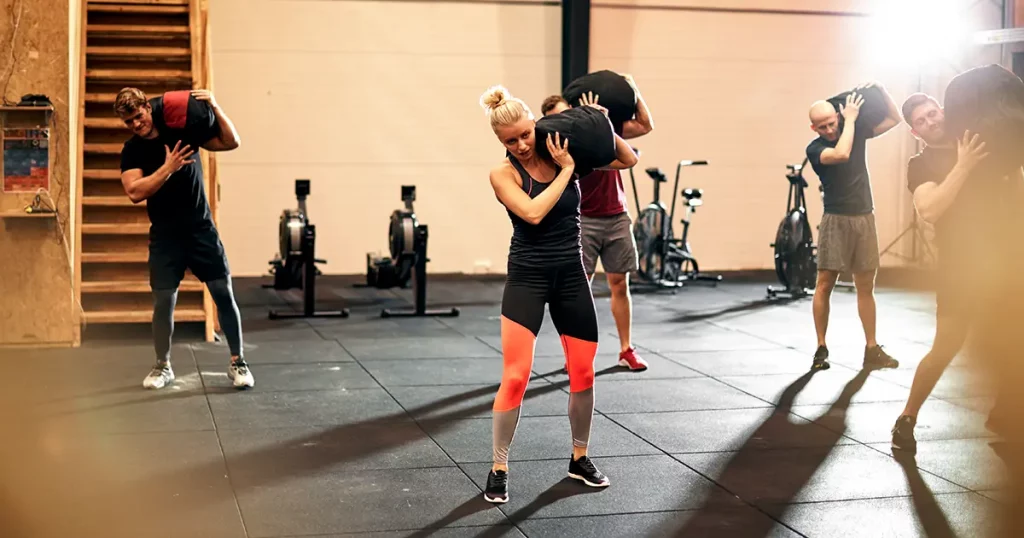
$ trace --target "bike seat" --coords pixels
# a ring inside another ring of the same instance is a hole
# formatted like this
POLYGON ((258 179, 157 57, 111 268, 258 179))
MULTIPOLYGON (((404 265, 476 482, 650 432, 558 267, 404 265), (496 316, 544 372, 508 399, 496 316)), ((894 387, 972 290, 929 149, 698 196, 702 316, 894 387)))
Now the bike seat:
POLYGON ((682 196, 688 200, 695 199, 702 199, 702 189, 686 188, 681 192, 682 196))
POLYGON ((678 164, 681 166, 701 166, 709 164, 707 160, 683 160, 678 164))
POLYGON ((659 182, 667 182, 667 178, 659 168, 653 167, 652 168, 648 168, 644 171, 651 177, 652 180, 659 182))
POLYGON ((790 174, 794 174, 798 173, 802 171, 803 165, 801 164, 788 164, 787 166, 786 164, 788 171, 789 169, 790 174))

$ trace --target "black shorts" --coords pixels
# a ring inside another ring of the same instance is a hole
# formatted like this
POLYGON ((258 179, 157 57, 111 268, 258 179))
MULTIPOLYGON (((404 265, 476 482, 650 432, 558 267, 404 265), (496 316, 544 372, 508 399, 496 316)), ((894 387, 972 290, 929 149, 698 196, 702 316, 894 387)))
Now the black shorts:
POLYGON ((227 277, 230 273, 224 247, 215 227, 205 227, 180 236, 151 236, 149 247, 149 260, 150 284, 153 289, 176 289, 184 276, 187 267, 200 281, 207 282, 227 277))

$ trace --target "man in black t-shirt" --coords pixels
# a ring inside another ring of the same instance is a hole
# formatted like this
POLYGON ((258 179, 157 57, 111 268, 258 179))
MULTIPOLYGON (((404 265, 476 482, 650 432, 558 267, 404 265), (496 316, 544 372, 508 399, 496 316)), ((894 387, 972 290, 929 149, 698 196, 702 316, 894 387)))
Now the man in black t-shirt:
POLYGON ((921 219, 934 225, 938 250, 936 301, 936 332, 931 349, 917 367, 907 404, 892 429, 892 448, 911 453, 917 452, 914 428, 919 411, 945 369, 962 348, 978 310, 970 273, 972 266, 979 263, 982 252, 971 252, 972 245, 980 244, 974 234, 983 223, 985 214, 992 210, 985 183, 967 179, 987 155, 984 142, 968 131, 961 141, 946 133, 944 111, 936 99, 919 92, 910 96, 902 105, 902 113, 913 134, 927 145, 922 151, 910 159, 907 170, 908 189, 912 192, 915 207, 921 219))
MULTIPOLYGON (((858 310, 866 338, 864 368, 896 368, 899 363, 883 351, 876 341, 876 308, 873 292, 874 282, 879 263, 878 241, 875 226, 870 179, 866 162, 866 140, 883 134, 899 123, 899 112, 888 93, 879 86, 886 102, 887 116, 874 128, 857 124, 863 98, 855 91, 848 94, 845 105, 838 110, 828 101, 815 101, 809 112, 811 128, 820 135, 807 146, 806 155, 821 183, 824 195, 824 212, 819 226, 817 283, 813 299, 813 313, 818 343, 811 369, 828 369, 828 353, 825 338, 830 306, 830 296, 841 271, 852 272, 857 293, 858 310)), ((858 90, 876 85, 861 85, 858 90)))
POLYGON ((134 203, 146 202, 150 221, 149 264, 150 283, 154 297, 153 329, 157 359, 156 365, 142 383, 145 388, 160 389, 175 380, 170 358, 174 309, 177 298, 177 290, 187 268, 201 281, 206 284, 217 307, 220 322, 232 354, 228 374, 236 389, 254 386, 253 376, 242 355, 240 316, 233 294, 225 250, 213 221, 205 190, 202 167, 196 152, 201 148, 211 151, 228 151, 239 147, 239 137, 233 125, 208 90, 194 90, 188 95, 176 92, 150 99, 138 88, 125 88, 119 92, 114 105, 115 112, 133 132, 133 136, 125 142, 121 154, 121 180, 126 193, 134 203), (190 97, 194 108, 214 115, 214 122, 185 121, 184 116, 190 97))

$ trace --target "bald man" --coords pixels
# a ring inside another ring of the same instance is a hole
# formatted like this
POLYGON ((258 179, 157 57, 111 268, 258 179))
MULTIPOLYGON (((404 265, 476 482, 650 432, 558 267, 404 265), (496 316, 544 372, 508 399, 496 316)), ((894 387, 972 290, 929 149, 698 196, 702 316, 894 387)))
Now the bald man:
MULTIPOLYGON (((838 112, 828 101, 816 101, 809 110, 811 129, 819 135, 806 147, 806 155, 821 183, 824 195, 824 212, 819 226, 817 283, 813 299, 813 314, 817 336, 817 349, 813 358, 812 369, 821 370, 829 368, 829 352, 825 338, 829 315, 831 294, 840 272, 852 272, 857 293, 858 309, 866 340, 864 368, 897 368, 898 362, 883 351, 875 340, 876 308, 873 292, 875 278, 879 264, 879 250, 874 218, 872 194, 866 160, 866 140, 883 134, 900 123, 900 112, 887 92, 879 86, 888 107, 886 118, 871 131, 855 124, 864 98, 855 91, 850 93, 838 112), (840 113, 844 123, 840 127, 840 113)), ((876 85, 872 83, 856 88, 860 90, 876 85)))

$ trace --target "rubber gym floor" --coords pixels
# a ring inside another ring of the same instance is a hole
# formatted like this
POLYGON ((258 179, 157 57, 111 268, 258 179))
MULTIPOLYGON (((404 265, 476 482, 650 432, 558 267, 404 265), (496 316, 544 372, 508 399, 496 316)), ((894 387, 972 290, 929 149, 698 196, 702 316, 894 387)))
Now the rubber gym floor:
POLYGON ((172 355, 177 382, 161 392, 140 387, 154 359, 147 327, 87 327, 84 346, 73 350, 24 350, 0 362, 0 472, 0 527, 4 536, 205 537, 577 537, 703 536, 716 537, 983 536, 1002 504, 1004 465, 984 424, 993 398, 985 380, 962 357, 946 372, 919 418, 917 460, 892 457, 888 433, 905 402, 916 365, 929 348, 935 326, 931 293, 878 289, 878 339, 901 364, 899 370, 860 371, 864 343, 853 292, 835 291, 829 328, 832 369, 808 374, 815 346, 810 300, 765 302, 765 283, 728 280, 715 288, 696 285, 675 293, 634 293, 634 342, 652 368, 637 374, 616 367, 618 343, 604 284, 594 284, 601 330, 591 453, 612 486, 593 490, 566 478, 571 445, 567 415, 568 388, 561 347, 548 317, 545 321, 517 436, 511 448, 510 503, 493 507, 480 495, 491 460, 490 407, 501 376, 499 316, 502 281, 431 280, 430 306, 459 306, 458 318, 380 319, 381 307, 408 306, 413 290, 383 291, 353 287, 350 280, 326 277, 318 281, 321 308, 350 307, 349 319, 267 320, 267 308, 297 308, 302 293, 260 289, 266 279, 236 279, 236 294, 243 312, 245 353, 256 378, 255 388, 241 393, 229 388, 225 344, 203 342, 197 328, 179 323, 172 355))

